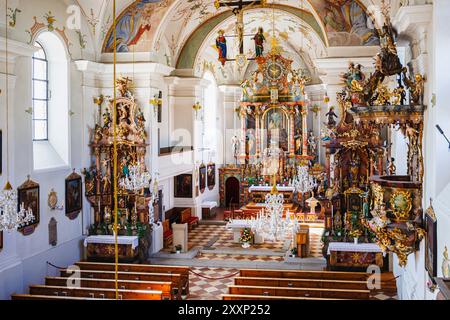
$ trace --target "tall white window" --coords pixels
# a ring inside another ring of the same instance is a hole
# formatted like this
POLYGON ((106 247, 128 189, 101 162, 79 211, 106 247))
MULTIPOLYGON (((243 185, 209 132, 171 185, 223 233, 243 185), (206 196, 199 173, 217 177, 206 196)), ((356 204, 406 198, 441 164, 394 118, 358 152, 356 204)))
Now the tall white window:
POLYGON ((34 44, 38 49, 33 56, 32 92, 33 122, 32 128, 33 150, 33 158, 34 170, 49 170, 63 168, 70 166, 69 160, 70 154, 69 96, 69 62, 66 49, 63 41, 54 32, 43 32, 37 38, 34 44))
POLYGON ((204 147, 208 148, 211 152, 215 153, 217 150, 217 108, 218 90, 216 82, 214 76, 211 72, 206 72, 204 75, 204 79, 208 80, 210 83, 205 92, 204 129, 204 147))
POLYGON ((33 56, 33 75, 32 79, 33 95, 33 141, 48 141, 48 103, 49 99, 48 80, 48 63, 46 54, 39 42, 36 42, 36 46, 40 48, 33 56))

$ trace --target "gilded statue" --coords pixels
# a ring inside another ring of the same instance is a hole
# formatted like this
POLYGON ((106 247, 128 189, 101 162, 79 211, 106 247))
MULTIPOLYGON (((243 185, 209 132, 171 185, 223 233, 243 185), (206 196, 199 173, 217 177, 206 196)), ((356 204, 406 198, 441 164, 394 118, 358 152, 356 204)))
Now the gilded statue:
POLYGON ((414 79, 409 78, 406 74, 406 72, 404 69, 404 81, 407 86, 410 90, 411 96, 411 100, 412 104, 418 105, 423 103, 424 85, 425 80, 423 76, 419 74, 415 74, 414 79))
POLYGON ((442 274, 445 279, 446 279, 450 278, 450 261, 448 251, 448 249, 446 245, 445 248, 443 255, 442 270, 442 274))
POLYGON ((396 174, 395 158, 391 157, 391 161, 390 159, 389 163, 387 170, 388 168, 388 174, 391 175, 391 176, 396 174))

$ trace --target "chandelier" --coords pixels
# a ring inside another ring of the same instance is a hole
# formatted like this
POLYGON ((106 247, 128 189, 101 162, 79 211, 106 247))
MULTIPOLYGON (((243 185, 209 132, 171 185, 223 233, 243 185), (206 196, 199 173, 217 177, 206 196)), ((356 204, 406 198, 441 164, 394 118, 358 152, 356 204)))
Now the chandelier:
MULTIPOLYGON (((9 231, 16 230, 34 220, 33 212, 30 208, 26 210, 22 204, 17 213, 18 203, 18 195, 16 190, 14 190, 8 180, 9 174, 9 96, 9 74, 8 67, 9 69, 8 40, 8 25, 6 25, 5 36, 5 50, 6 54, 5 61, 6 87, 6 135, 6 158, 7 156, 6 166, 7 182, 3 190, 0 191, 0 231, 9 231)), ((6 1, 6 15, 8 15, 8 1, 6 1)), ((6 16, 6 21, 9 19, 6 16)))
POLYGON ((147 171, 143 169, 140 163, 137 163, 137 165, 131 166, 128 173, 125 178, 121 179, 120 184, 119 182, 120 187, 129 191, 138 192, 150 186, 150 182, 152 178, 151 174, 147 171))
POLYGON ((298 165, 297 174, 290 182, 290 186, 295 188, 295 191, 298 193, 304 194, 312 191, 317 185, 316 179, 311 175, 309 174, 309 170, 308 166, 299 166, 298 165))
POLYGON ((258 213, 257 217, 250 220, 251 229, 257 234, 261 236, 265 239, 273 241, 286 240, 293 236, 298 231, 298 222, 294 214, 288 213, 284 216, 284 198, 283 194, 279 194, 275 185, 271 194, 267 195, 265 199, 265 209, 258 213))
POLYGON ((17 210, 17 205, 18 198, 17 191, 13 190, 9 182, 8 182, 5 187, 0 193, 0 231, 8 231, 16 230, 21 227, 26 225, 31 222, 33 222, 35 218, 31 209, 25 209, 23 203, 20 207, 19 213, 17 210))

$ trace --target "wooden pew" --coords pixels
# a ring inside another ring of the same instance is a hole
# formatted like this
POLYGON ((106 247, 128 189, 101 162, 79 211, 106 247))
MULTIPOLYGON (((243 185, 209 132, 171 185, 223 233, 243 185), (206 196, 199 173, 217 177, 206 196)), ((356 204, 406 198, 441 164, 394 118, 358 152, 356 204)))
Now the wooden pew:
POLYGON ((339 289, 362 290, 367 290, 367 282, 365 281, 334 280, 312 279, 300 279, 278 278, 268 278, 246 277, 236 277, 234 280, 234 284, 240 286, 282 287, 305 288, 339 289))
POLYGON ((346 300, 344 299, 333 299, 317 298, 301 297, 297 297, 275 296, 265 296, 247 295, 225 294, 223 295, 222 296, 222 300, 346 300))
MULTIPOLYGON (((57 296, 65 296, 76 297, 105 299, 115 299, 116 295, 116 289, 81 288, 74 288, 54 286, 32 285, 34 286, 30 286, 30 295, 57 296)), ((119 289, 119 300, 162 300, 163 296, 161 291, 139 290, 127 290, 119 289)))
MULTIPOLYGON (((171 300, 177 298, 173 296, 173 290, 171 282, 157 282, 129 280, 119 280, 118 283, 120 289, 127 290, 140 290, 161 291, 163 294, 163 300, 171 300)), ((79 282, 80 287, 87 288, 112 289, 115 289, 115 280, 111 279, 92 279, 80 278, 78 279, 74 278, 69 280, 68 283, 68 278, 58 277, 46 277, 45 285, 50 286, 55 286, 66 287, 70 284, 79 282)))
MULTIPOLYGON (((179 274, 181 275, 182 283, 182 288, 186 295, 190 294, 189 293, 189 275, 190 269, 189 267, 177 266, 150 265, 150 264, 119 264, 119 271, 129 272, 152 273, 158 273, 179 274)), ((85 261, 74 264, 82 270, 92 270, 111 271, 115 271, 115 265, 110 263, 106 263, 84 262, 85 261)))
POLYGON ((275 278, 305 279, 339 280, 354 281, 367 281, 369 275, 367 273, 359 272, 348 272, 326 271, 310 271, 288 270, 275 270, 253 269, 244 269, 240 271, 240 276, 243 277, 275 278))
MULTIPOLYGON (((173 288, 176 288, 175 292, 178 300, 181 300, 181 290, 178 289, 182 287, 182 280, 181 275, 177 274, 161 273, 153 273, 131 272, 119 272, 118 275, 119 280, 146 281, 152 281, 171 282, 173 288)), ((81 270, 75 276, 84 279, 106 279, 115 280, 115 271, 85 270, 81 270)), ((66 270, 60 270, 60 276, 65 278, 69 277, 74 276, 74 272, 66 270)))
MULTIPOLYGON (((82 297, 59 296, 55 296, 37 295, 21 294, 11 295, 12 300, 80 300, 84 301, 95 300, 99 300, 99 299, 82 297)), ((112 299, 101 299, 102 300, 114 300, 112 299)))
POLYGON ((229 288, 229 294, 245 295, 268 296, 295 297, 324 298, 343 299, 347 299, 370 300, 370 290, 353 290, 333 289, 311 288, 292 288, 270 287, 248 286, 240 286, 232 285, 227 288, 229 288))

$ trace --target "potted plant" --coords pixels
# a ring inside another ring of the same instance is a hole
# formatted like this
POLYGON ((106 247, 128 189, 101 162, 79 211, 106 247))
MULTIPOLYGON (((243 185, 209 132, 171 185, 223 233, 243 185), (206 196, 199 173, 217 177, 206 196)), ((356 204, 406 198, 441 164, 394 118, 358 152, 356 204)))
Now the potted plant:
POLYGON ((182 245, 177 245, 176 244, 175 249, 176 254, 181 254, 182 249, 182 245))
POLYGON ((249 248, 254 239, 254 237, 253 233, 250 228, 244 228, 241 233, 240 242, 243 248, 249 248))
POLYGON ((296 257, 298 253, 297 247, 296 249, 295 247, 291 249, 290 257, 296 257))

